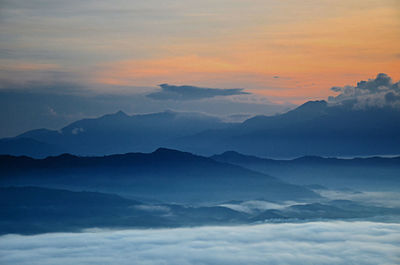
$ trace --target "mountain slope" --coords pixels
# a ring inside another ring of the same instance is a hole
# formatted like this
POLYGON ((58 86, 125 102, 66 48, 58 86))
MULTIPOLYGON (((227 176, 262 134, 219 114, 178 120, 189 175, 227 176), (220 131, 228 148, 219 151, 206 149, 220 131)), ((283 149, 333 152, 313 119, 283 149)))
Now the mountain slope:
POLYGON ((160 149, 150 154, 136 153, 98 157, 79 157, 65 154, 60 156, 43 159, 34 159, 26 157, 0 156, 0 186, 18 185, 23 186, 27 185, 107 192, 170 202, 199 202, 262 198, 272 200, 297 200, 317 197, 317 195, 304 187, 288 184, 269 176, 237 166, 218 162, 208 158, 169 149, 160 149))
POLYGON ((0 154, 19 155, 25 155, 33 157, 45 157, 51 155, 56 155, 62 153, 65 151, 61 147, 44 142, 36 140, 32 138, 20 137, 16 138, 12 138, 0 139, 0 154))
POLYGON ((40 155, 47 152, 35 152, 35 150, 41 149, 45 144, 53 146, 59 150, 58 154, 65 153, 70 153, 78 155, 99 155, 132 152, 131 151, 149 152, 161 146, 168 146, 173 139, 211 129, 228 127, 230 124, 224 123, 217 118, 197 113, 165 111, 166 112, 130 116, 120 111, 119 112, 92 119, 85 119, 74 122, 58 131, 42 129, 29 131, 13 138, 17 140, 22 138, 43 143, 42 147, 34 146, 26 146, 26 150, 15 147, 15 151, 10 148, 6 150, 0 149, 0 153, 4 154, 31 155, 39 154, 34 157, 44 157, 55 154, 51 151, 45 155, 40 155))
POLYGON ((209 155, 230 150, 267 157, 282 157, 289 158, 307 155, 330 156, 358 156, 388 154, 398 154, 400 149, 400 109, 389 107, 371 107, 363 109, 357 109, 344 105, 330 105, 323 101, 310 101, 289 112, 273 116, 257 116, 240 123, 233 124, 225 123, 214 117, 193 113, 168 112, 129 116, 122 112, 103 116, 95 119, 86 119, 74 122, 58 131, 45 130, 45 129, 30 131, 12 139, 16 141, 23 138, 38 143, 34 145, 28 145, 24 147, 17 143, 14 147, 11 143, 5 149, 0 141, 0 154, 33 155, 37 157, 44 157, 55 153, 60 154, 64 152, 79 155, 102 155, 131 152, 149 152, 159 147, 166 147, 205 155, 209 155))
POLYGON ((253 156, 244 155, 233 151, 229 151, 221 154, 210 157, 218 162, 230 163, 261 172, 266 172, 288 182, 300 185, 315 184, 326 186, 330 188, 349 188, 374 190, 383 189, 399 189, 400 185, 400 157, 388 158, 377 157, 345 159, 316 157, 317 156, 307 156, 289 160, 280 160, 261 158, 253 156))
POLYGON ((330 106, 324 101, 308 102, 297 108, 284 114, 273 116, 257 116, 228 129, 220 129, 203 132, 192 136, 181 139, 177 147, 181 150, 189 150, 202 154, 207 154, 211 151, 219 153, 229 150, 255 155, 270 157, 295 157, 307 155, 342 156, 355 156, 383 154, 398 154, 400 149, 400 110, 391 107, 381 108, 355 109, 340 105, 330 106))

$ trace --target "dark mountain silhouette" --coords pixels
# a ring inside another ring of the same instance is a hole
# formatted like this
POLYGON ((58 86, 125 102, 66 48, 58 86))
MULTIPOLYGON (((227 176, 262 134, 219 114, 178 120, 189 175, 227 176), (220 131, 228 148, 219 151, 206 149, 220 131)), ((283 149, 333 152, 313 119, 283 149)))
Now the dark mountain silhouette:
POLYGON ((0 156, 0 186, 8 186, 13 185, 24 186, 28 185, 79 190, 110 192, 125 195, 172 202, 199 202, 262 198, 273 200, 296 200, 319 197, 315 193, 304 187, 288 184, 267 175, 229 164, 218 162, 208 158, 174 150, 161 148, 150 154, 136 153, 98 157, 80 157, 67 154, 43 159, 35 159, 27 157, 0 156))
POLYGON ((18 155, 22 155, 21 154, 33 157, 44 157, 52 155, 62 154, 64 150, 60 147, 36 140, 32 138, 19 137, 17 138, 10 138, 0 139, 0 154, 18 155))
POLYGON ((348 159, 330 158, 326 158, 314 156, 306 156, 290 160, 280 160, 261 158, 254 156, 244 155, 233 151, 229 151, 221 154, 210 157, 217 161, 238 165, 253 170, 270 174, 288 182, 301 185, 317 184, 332 188, 349 188, 374 190, 381 189, 399 189, 400 185, 400 157, 386 158, 381 157, 359 158, 348 159))
POLYGON ((214 117, 193 113, 168 112, 129 116, 122 112, 103 116, 95 119, 86 119, 75 122, 57 131, 43 129, 30 131, 14 138, 15 146, 10 142, 0 141, 0 154, 28 155, 39 157, 44 157, 48 155, 60 154, 64 152, 79 155, 102 155, 131 152, 149 152, 161 146, 205 155, 209 155, 223 152, 227 150, 233 150, 244 153, 268 157, 282 157, 289 158, 307 155, 332 156, 358 156, 384 154, 398 154, 400 149, 400 110, 392 107, 371 107, 363 109, 356 109, 347 105, 330 105, 324 101, 310 101, 289 112, 273 116, 256 116, 241 123, 231 124, 225 123, 214 117), (37 144, 27 144, 25 148, 20 142, 20 138, 29 139, 37 144))
POLYGON ((237 125, 232 128, 207 131, 182 139, 179 146, 179 150, 190 150, 197 153, 206 154, 212 150, 216 153, 232 150, 249 154, 270 157, 295 157, 307 155, 340 156, 355 156, 385 154, 398 154, 400 149, 400 138, 396 136, 400 134, 400 110, 391 107, 381 108, 356 109, 343 105, 330 106, 324 101, 310 101, 293 110, 281 115, 271 116, 257 116, 237 125))
POLYGON ((51 155, 65 153, 71 153, 79 155, 98 155, 124 153, 134 151, 149 152, 161 146, 168 145, 174 139, 193 134, 210 129, 230 127, 230 124, 221 122, 218 118, 197 113, 167 111, 160 113, 137 115, 130 116, 121 111, 114 114, 105 115, 99 118, 91 119, 85 119, 74 122, 58 131, 53 130, 41 129, 29 131, 18 136, 13 140, 18 142, 18 140, 23 139, 37 142, 37 145, 27 145, 25 151, 17 144, 13 150, 12 146, 6 146, 0 142, 0 153, 4 154, 23 155, 27 155, 37 157, 44 157, 51 155), (50 148, 48 146, 54 147, 49 152, 45 152, 50 148), (43 144, 41 147, 38 142, 43 144))

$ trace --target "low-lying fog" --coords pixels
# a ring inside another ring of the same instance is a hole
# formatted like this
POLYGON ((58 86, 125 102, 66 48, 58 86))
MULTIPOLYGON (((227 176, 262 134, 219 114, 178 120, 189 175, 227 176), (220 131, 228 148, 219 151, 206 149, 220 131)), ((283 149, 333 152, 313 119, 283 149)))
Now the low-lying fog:
POLYGON ((361 191, 363 192, 355 191, 350 191, 328 190, 319 190, 319 194, 324 197, 331 200, 349 200, 369 205, 388 207, 400 207, 400 192, 388 191, 361 191))
POLYGON ((291 223, 269 224, 217 227, 208 227, 165 229, 131 230, 110 231, 93 229, 80 233, 58 233, 29 236, 13 235, 0 236, 0 264, 38 264, 42 265, 51 264, 161 264, 319 264, 400 264, 400 224, 372 222, 365 221, 355 222, 331 221, 325 222, 291 223))

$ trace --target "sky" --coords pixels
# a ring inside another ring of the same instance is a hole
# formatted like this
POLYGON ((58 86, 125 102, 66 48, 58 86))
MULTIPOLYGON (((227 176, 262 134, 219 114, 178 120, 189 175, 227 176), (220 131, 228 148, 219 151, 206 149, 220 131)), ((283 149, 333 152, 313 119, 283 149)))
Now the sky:
POLYGON ((360 264, 364 265, 387 264, 398 264, 400 260, 398 251, 400 244, 400 225, 393 223, 381 223, 364 221, 352 222, 333 221, 328 222, 265 224, 248 226, 214 227, 207 227, 168 229, 125 230, 115 231, 93 230, 81 233, 53 233, 29 236, 11 235, 0 236, 0 262, 7 264, 38 264, 42 265, 51 264, 109 264, 113 263, 122 264, 175 264, 179 265, 190 264, 283 264, 287 265, 296 264, 360 264))
POLYGON ((385 73, 395 81, 400 79, 400 5, 398 0, 255 0, 179 1, 175 0, 115 1, 0 0, 0 95, 6 103, 0 122, 10 124, 0 132, 0 137, 15 135, 29 129, 44 127, 57 128, 79 118, 96 116, 121 109, 131 114, 160 111, 167 109, 205 112, 216 115, 240 114, 244 117, 256 114, 273 114, 285 111, 308 100, 324 99, 337 94, 331 87, 343 87, 376 77, 378 73, 385 73), (188 89, 193 93, 201 93, 202 97, 186 96, 176 90, 188 89), (196 88, 213 88, 206 95, 196 88))

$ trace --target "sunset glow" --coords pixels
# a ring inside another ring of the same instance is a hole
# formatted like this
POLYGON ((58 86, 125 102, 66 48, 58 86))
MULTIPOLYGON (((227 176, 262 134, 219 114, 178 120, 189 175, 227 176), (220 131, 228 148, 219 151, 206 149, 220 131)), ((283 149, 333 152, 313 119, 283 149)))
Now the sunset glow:
POLYGON ((303 102, 309 99, 325 98, 333 93, 328 89, 335 85, 352 85, 358 80, 371 78, 382 71, 395 79, 400 79, 400 17, 399 4, 395 1, 343 1, 254 1, 250 2, 236 1, 207 1, 200 3, 189 1, 184 4, 173 1, 166 1, 161 4, 119 2, 111 6, 107 3, 95 7, 91 2, 57 10, 51 5, 43 6, 41 10, 32 8, 20 8, 7 2, 1 11, 3 21, 1 29, 3 55, 1 59, 2 65, 0 74, 2 79, 23 81, 52 79, 51 71, 67 73, 70 80, 92 85, 113 85, 154 87, 161 83, 185 84, 214 87, 231 88, 241 87, 275 101, 303 102), (7 38, 12 32, 21 34, 17 37, 7 38))

